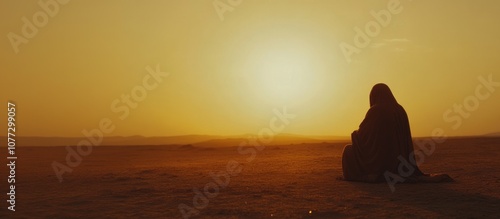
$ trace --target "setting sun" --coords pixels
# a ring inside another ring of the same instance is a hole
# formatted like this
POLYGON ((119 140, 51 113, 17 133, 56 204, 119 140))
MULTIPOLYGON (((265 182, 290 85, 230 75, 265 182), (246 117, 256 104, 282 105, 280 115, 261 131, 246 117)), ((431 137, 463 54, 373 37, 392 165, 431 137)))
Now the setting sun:
POLYGON ((271 43, 264 44, 247 57, 246 69, 244 77, 250 87, 253 89, 255 94, 260 98, 273 103, 290 104, 296 104, 312 97, 315 93, 318 82, 318 78, 317 69, 314 65, 314 54, 307 50, 305 42, 289 42, 285 39, 281 40, 276 40, 271 43))

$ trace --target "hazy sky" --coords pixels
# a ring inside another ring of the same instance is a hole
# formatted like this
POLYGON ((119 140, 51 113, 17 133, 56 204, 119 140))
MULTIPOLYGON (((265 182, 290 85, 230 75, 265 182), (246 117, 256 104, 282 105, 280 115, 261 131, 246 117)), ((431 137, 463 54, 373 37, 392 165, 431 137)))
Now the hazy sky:
MULTIPOLYGON (((164 0, 134 1, 119 0, 109 1, 86 0, 48 6, 47 13, 37 1, 4 1, 0 1, 0 27, 1 105, 12 99, 17 105, 18 135, 55 136, 80 136, 83 129, 97 128, 102 118, 109 118, 117 128, 109 135, 142 135, 149 136, 195 134, 228 134, 256 133, 268 124, 273 115, 273 109, 287 107, 288 112, 298 115, 286 128, 287 133, 322 135, 348 135, 358 127, 369 107, 368 94, 374 83, 383 82, 389 85, 400 104, 407 109, 414 136, 429 136, 435 128, 442 128, 447 135, 470 135, 500 131, 500 86, 494 83, 486 88, 477 77, 500 82, 499 62, 500 40, 500 1, 419 0, 394 2, 389 0, 366 1, 334 0, 314 1, 244 0, 238 5, 231 6, 232 1, 219 0, 219 10, 228 10, 219 15, 212 0, 170 1, 164 0), (122 95, 137 91, 145 79, 150 86, 147 95, 132 108, 121 100, 122 95), (148 76, 147 66, 157 67, 170 74, 159 83, 148 76), (341 45, 349 45, 357 51, 346 58, 341 45), (357 37, 356 27, 372 36, 357 37), (464 105, 462 113, 454 104, 464 105), (364 46, 361 39, 371 41, 364 46), (127 116, 123 107, 130 108, 127 116), (391 13, 390 20, 383 16, 391 13), (378 14, 379 20, 370 12, 378 14)), ((6 108, 0 115, 1 120, 6 121, 6 108)))

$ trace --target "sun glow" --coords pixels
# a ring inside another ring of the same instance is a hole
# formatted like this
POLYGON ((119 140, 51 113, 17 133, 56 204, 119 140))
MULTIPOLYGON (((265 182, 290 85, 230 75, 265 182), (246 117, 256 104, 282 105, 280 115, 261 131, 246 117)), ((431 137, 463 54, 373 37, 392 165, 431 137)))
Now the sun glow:
MULTIPOLYGON (((469 1, 421 1, 417 4, 401 2, 402 12, 385 18, 381 10, 387 10, 390 0, 368 1, 247 1, 235 7, 226 1, 220 1, 234 9, 225 11, 223 22, 211 2, 188 1, 100 1, 96 10, 96 1, 79 1, 78 5, 69 4, 56 9, 40 8, 36 0, 29 5, 24 1, 0 1, 0 11, 4 24, 0 28, 5 37, 0 50, 3 83, 0 89, 3 102, 14 101, 23 108, 19 135, 81 137, 83 129, 94 127, 101 118, 112 118, 130 113, 116 128, 112 135, 168 136, 197 134, 236 135, 255 132, 265 126, 275 109, 287 109, 298 116, 284 132, 298 134, 349 136, 358 127, 368 108, 368 96, 372 85, 382 82, 388 84, 399 102, 404 106, 410 118, 412 133, 416 136, 428 136, 436 127, 449 128, 448 135, 471 135, 498 132, 499 88, 476 107, 467 120, 454 111, 454 106, 470 99, 479 83, 477 77, 487 77, 492 72, 491 87, 478 92, 493 91, 494 83, 500 80, 497 51, 500 47, 500 27, 493 21, 500 20, 500 1, 484 1, 474 5, 469 1), (141 97, 140 105, 130 96, 136 86, 143 86, 143 78, 149 74, 145 66, 157 67, 170 75, 141 97), (377 35, 364 37, 366 25, 382 22, 390 24, 369 30, 377 35), (346 43, 357 48, 349 63, 342 49, 346 43), (129 96, 130 100, 118 105, 116 114, 110 107, 114 100, 129 96), (52 9, 57 18, 35 20, 52 9), (463 125, 454 130, 455 118, 463 119, 463 125), (442 118, 449 108, 453 112, 442 118), (452 6, 451 10, 439 10, 452 6)), ((6 121, 6 113, 0 113, 0 121, 6 121)))
POLYGON ((317 69, 313 64, 313 56, 303 44, 291 43, 280 43, 262 49, 253 55, 250 68, 252 70, 246 76, 247 80, 253 88, 255 94, 260 98, 270 102, 284 104, 295 104, 308 99, 314 94, 318 78, 318 73, 317 69))

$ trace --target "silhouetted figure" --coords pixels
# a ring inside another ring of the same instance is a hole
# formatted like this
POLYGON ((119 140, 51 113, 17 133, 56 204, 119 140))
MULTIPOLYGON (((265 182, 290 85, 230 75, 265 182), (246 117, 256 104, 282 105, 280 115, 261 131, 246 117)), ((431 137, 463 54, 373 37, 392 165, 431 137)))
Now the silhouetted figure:
POLYGON ((399 105, 388 86, 384 84, 376 84, 372 89, 370 95, 370 108, 367 113, 358 130, 354 131, 351 136, 352 140, 352 145, 347 145, 344 149, 342 159, 343 176, 345 180, 353 181, 376 182, 386 181, 389 176, 393 181, 395 175, 399 182, 432 181, 445 181, 445 178, 452 179, 448 176, 440 175, 438 178, 423 174, 416 164, 413 149, 413 144, 408 117, 403 107, 399 105), (401 170, 400 163, 405 162, 404 174, 400 174, 401 170))

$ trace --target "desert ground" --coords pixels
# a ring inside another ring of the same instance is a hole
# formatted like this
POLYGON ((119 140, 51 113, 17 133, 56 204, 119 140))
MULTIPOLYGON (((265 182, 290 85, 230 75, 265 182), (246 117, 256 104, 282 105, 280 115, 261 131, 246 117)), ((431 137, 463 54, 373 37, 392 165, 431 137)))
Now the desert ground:
MULTIPOLYGON (((63 175, 64 180, 59 182, 51 166, 54 160, 63 162, 67 152, 64 147, 18 147, 18 155, 16 193, 16 212, 7 211, 7 202, 3 201, 0 218, 183 218, 178 206, 200 207, 192 218, 500 218, 500 138, 451 138, 436 146, 435 152, 425 160, 420 169, 428 173, 448 173, 456 182, 437 184, 397 184, 395 192, 391 192, 387 183, 372 184, 349 182, 338 179, 341 175, 341 152, 346 142, 282 145, 268 146, 257 152, 253 160, 249 160, 250 154, 240 154, 237 147, 204 147, 193 145, 147 146, 95 146, 91 154, 83 158, 82 163, 71 172, 63 175), (229 184, 218 191, 209 190, 211 196, 203 202, 196 198, 196 191, 203 191, 206 184, 214 185, 214 179, 211 174, 227 170, 228 162, 235 164, 234 160, 242 166, 241 172, 229 177, 229 184)), ((2 194, 7 192, 6 184, 2 182, 2 194)), ((1 173, 2 178, 6 177, 4 167, 1 173)))

